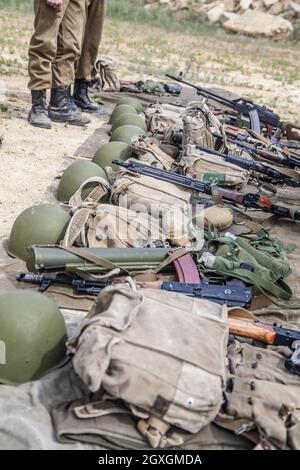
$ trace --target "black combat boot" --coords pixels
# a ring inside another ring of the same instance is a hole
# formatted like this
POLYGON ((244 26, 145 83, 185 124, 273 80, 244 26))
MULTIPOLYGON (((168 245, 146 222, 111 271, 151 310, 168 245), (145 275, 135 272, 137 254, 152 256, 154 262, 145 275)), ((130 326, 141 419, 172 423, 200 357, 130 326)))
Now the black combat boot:
POLYGON ((28 118, 29 123, 34 126, 49 129, 51 128, 51 121, 48 114, 48 107, 46 101, 46 90, 31 90, 32 100, 32 107, 29 113, 28 118))
POLYGON ((92 113, 96 113, 98 114, 103 112, 102 107, 102 106, 92 102, 90 98, 89 99, 88 90, 89 82, 85 80, 82 79, 78 80, 76 78, 75 82, 74 87, 73 99, 76 105, 81 109, 86 112, 92 113))
POLYGON ((82 111, 76 106, 75 106, 70 94, 69 88, 62 89, 58 88, 53 88, 51 91, 51 98, 49 108, 49 116, 51 120, 55 122, 59 122, 68 123, 72 125, 82 126, 86 125, 90 123, 90 119, 82 115, 82 111))

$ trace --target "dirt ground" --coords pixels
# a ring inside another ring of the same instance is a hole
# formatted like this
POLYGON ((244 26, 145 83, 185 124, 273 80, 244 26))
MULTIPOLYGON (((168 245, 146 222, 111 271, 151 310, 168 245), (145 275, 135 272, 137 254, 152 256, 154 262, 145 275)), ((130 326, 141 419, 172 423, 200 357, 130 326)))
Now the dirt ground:
MULTIPOLYGON (((55 191, 58 184, 56 178, 75 158, 88 157, 92 158, 93 153, 85 154, 76 151, 96 130, 104 124, 106 119, 105 115, 98 117, 91 117, 91 124, 86 128, 81 128, 74 126, 66 126, 62 124, 54 124, 52 130, 45 130, 32 127, 27 121, 27 116, 29 105, 29 97, 26 87, 26 77, 15 77, 11 88, 11 80, 7 80, 8 92, 14 91, 14 97, 8 99, 9 106, 13 108, 13 117, 9 119, 2 119, 0 134, 4 139, 0 150, 1 166, 0 211, 0 237, 5 238, 9 233, 12 223, 20 212, 29 206, 43 202, 55 202, 55 191)), ((95 151, 103 142, 95 143, 95 151)))
MULTIPOLYGON (((232 36, 215 37, 171 32, 155 27, 146 27, 142 24, 132 24, 125 21, 107 20, 101 54, 116 59, 121 79, 163 79, 166 72, 175 73, 183 69, 187 78, 204 86, 216 86, 225 88, 239 95, 250 96, 258 101, 266 103, 286 118, 295 122, 300 121, 299 111, 300 101, 300 61, 299 46, 280 46, 268 42, 232 36)), ((27 86, 27 46, 32 30, 32 14, 10 14, 0 10, 0 137, 4 138, 0 151, 1 173, 0 200, 0 238, 3 240, 8 237, 11 226, 17 215, 25 208, 41 202, 55 202, 56 176, 76 158, 91 158, 95 150, 109 139, 98 131, 105 123, 107 116, 93 117, 90 125, 84 128, 54 124, 50 131, 31 127, 26 120, 30 102, 27 86)))

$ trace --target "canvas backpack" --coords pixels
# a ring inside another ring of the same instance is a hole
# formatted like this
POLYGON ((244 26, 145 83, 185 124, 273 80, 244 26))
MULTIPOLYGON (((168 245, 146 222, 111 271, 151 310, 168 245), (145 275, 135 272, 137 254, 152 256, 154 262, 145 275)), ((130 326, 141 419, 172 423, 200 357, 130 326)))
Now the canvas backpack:
POLYGON ((144 110, 147 126, 150 132, 154 134, 160 134, 164 135, 166 131, 172 128, 173 129, 182 131, 182 116, 184 108, 169 104, 153 104, 144 110))
POLYGON ((197 149, 195 145, 185 145, 183 157, 180 162, 180 165, 184 174, 188 176, 204 182, 214 183, 220 186, 226 186, 240 188, 246 185, 250 177, 250 172, 238 166, 228 162, 222 158, 217 157, 199 149, 197 149))
POLYGON ((227 312, 225 307, 205 300, 186 297, 180 294, 153 289, 137 289, 130 281, 122 285, 105 288, 92 308, 87 318, 81 325, 78 335, 68 342, 68 352, 73 355, 73 364, 76 372, 86 384, 91 392, 96 392, 101 387, 114 398, 118 398, 130 406, 131 412, 139 419, 137 426, 139 430, 153 447, 166 447, 170 438, 169 431, 172 426, 194 433, 198 432, 215 418, 222 404, 226 363, 225 359, 228 336, 227 312))
POLYGON ((159 220, 151 216, 146 212, 137 213, 128 209, 108 204, 98 204, 94 208, 84 207, 77 209, 74 213, 66 231, 63 243, 64 247, 78 246, 91 247, 124 248, 133 247, 138 248, 153 244, 158 241, 165 243, 168 237, 163 231, 159 220))
POLYGON ((211 112, 207 104, 203 101, 190 102, 183 116, 183 138, 182 145, 184 150, 187 145, 194 145, 199 144, 214 148, 215 148, 215 138, 212 134, 212 131, 221 133, 222 125, 218 118, 211 112))
POLYGON ((139 137, 134 137, 131 142, 130 147, 130 152, 133 157, 138 159, 142 163, 147 163, 155 167, 160 169, 164 169, 170 171, 174 163, 174 159, 161 149, 160 148, 156 139, 148 137, 141 136, 139 137))
POLYGON ((226 429, 230 429, 238 434, 247 437, 255 443, 261 443, 261 449, 291 449, 300 450, 300 377, 287 371, 284 364, 287 356, 286 348, 279 347, 274 350, 257 347, 235 340, 228 346, 228 373, 226 399, 223 410, 215 421, 226 429))

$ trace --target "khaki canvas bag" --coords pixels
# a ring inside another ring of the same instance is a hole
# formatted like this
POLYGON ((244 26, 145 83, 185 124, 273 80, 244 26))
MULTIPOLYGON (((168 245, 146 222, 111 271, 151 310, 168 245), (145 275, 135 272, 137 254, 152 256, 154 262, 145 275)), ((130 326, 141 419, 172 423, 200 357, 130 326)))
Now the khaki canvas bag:
MULTIPOLYGON (((225 307, 205 300, 191 298, 175 293, 152 289, 137 290, 129 278, 129 283, 104 289, 86 319, 81 325, 78 335, 68 342, 68 352, 73 355, 74 369, 92 392, 96 392, 101 387, 112 396, 120 399, 129 405, 132 413, 139 418, 138 428, 153 447, 163 447, 167 445, 170 425, 193 433, 197 432, 214 420, 223 401, 223 391, 225 383, 226 361, 226 349, 228 338, 227 312, 225 307)), ((178 446, 181 442, 175 440, 178 446)))
POLYGON ((228 347, 228 379, 229 389, 227 395, 227 404, 221 421, 225 424, 227 414, 227 423, 231 423, 235 420, 244 420, 243 429, 240 428, 240 433, 256 430, 260 440, 268 442, 276 448, 285 449, 285 448, 300 449, 300 377, 292 374, 286 369, 284 363, 287 356, 287 348, 279 347, 275 350, 265 349, 236 341, 228 347))
POLYGON ((189 103, 183 116, 183 141, 182 143, 184 150, 187 145, 193 145, 200 144, 208 147, 215 148, 215 139, 211 131, 222 133, 222 125, 218 118, 212 113, 205 102, 198 101, 189 103))
POLYGON ((156 139, 148 137, 140 136, 142 137, 135 137, 131 142, 130 147, 131 155, 138 160, 143 163, 147 163, 160 169, 164 169, 170 171, 174 163, 174 159, 165 152, 161 150, 156 139))
POLYGON ((111 91, 113 92, 120 91, 121 85, 120 81, 117 74, 117 66, 115 62, 111 59, 106 57, 98 57, 96 61, 92 70, 92 86, 98 90, 111 91))
POLYGON ((234 164, 227 162, 223 159, 207 153, 201 150, 197 149, 195 145, 187 145, 184 151, 184 155, 180 163, 181 166, 185 175, 192 177, 200 181, 215 183, 219 185, 240 188, 246 185, 250 177, 250 173, 246 170, 234 164))
POLYGON ((146 212, 137 213, 122 207, 115 206, 107 204, 98 204, 95 209, 83 208, 78 209, 74 214, 68 226, 64 239, 63 246, 69 247, 73 245, 89 247, 125 248, 132 247, 138 248, 146 245, 150 245, 158 241, 166 242, 168 237, 163 231, 159 220, 151 216, 146 212))
POLYGON ((153 104, 146 108, 144 111, 146 118, 147 126, 150 132, 154 134, 162 134, 164 135, 167 130, 172 129, 182 131, 183 127, 182 120, 182 116, 184 108, 178 107, 168 104, 153 104))
POLYGON ((162 181, 148 176, 141 175, 137 175, 125 170, 120 170, 115 176, 115 180, 111 189, 111 202, 118 205, 137 211, 139 208, 146 209, 148 213, 157 217, 160 215, 173 209, 178 209, 187 214, 189 211, 192 193, 171 183, 162 181))
POLYGON ((111 191, 111 202, 120 206, 128 208, 136 212, 143 212, 147 211, 151 216, 161 221, 161 226, 168 239, 176 246, 192 246, 197 238, 201 235, 193 223, 192 214, 192 207, 190 203, 192 197, 192 193, 171 183, 165 182, 143 175, 134 175, 129 172, 121 170, 117 173, 116 178, 111 191))

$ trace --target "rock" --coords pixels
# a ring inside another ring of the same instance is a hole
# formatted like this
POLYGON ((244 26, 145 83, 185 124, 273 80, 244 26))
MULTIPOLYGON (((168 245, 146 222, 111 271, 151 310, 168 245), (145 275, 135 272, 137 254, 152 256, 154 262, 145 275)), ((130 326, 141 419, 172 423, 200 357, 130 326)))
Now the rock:
POLYGON ((268 13, 275 15, 278 15, 283 13, 287 5, 282 2, 277 2, 269 8, 268 13))
POLYGON ((221 16, 219 20, 222 25, 227 21, 236 19, 239 15, 235 13, 227 11, 225 11, 221 16))
POLYGON ((240 0, 239 5, 239 10, 244 11, 248 10, 249 9, 251 5, 253 0, 240 0))
POLYGON ((225 12, 233 12, 236 8, 237 3, 236 0, 225 0, 224 2, 225 12))
POLYGON ((294 12, 295 13, 295 17, 298 18, 300 17, 300 3, 295 1, 290 1, 288 4, 288 10, 290 10, 294 12))
POLYGON ((280 3, 279 0, 263 0, 264 5, 267 9, 268 8, 272 6, 277 3, 280 3))
POLYGON ((219 4, 207 12, 207 17, 210 23, 213 23, 211 24, 218 22, 221 16, 224 13, 225 9, 224 4, 225 3, 221 2, 219 4))
POLYGON ((277 16, 272 15, 255 10, 249 10, 236 18, 230 19, 223 24, 223 27, 227 30, 237 33, 242 33, 254 36, 263 36, 278 40, 286 38, 293 32, 293 26, 289 21, 277 16))

